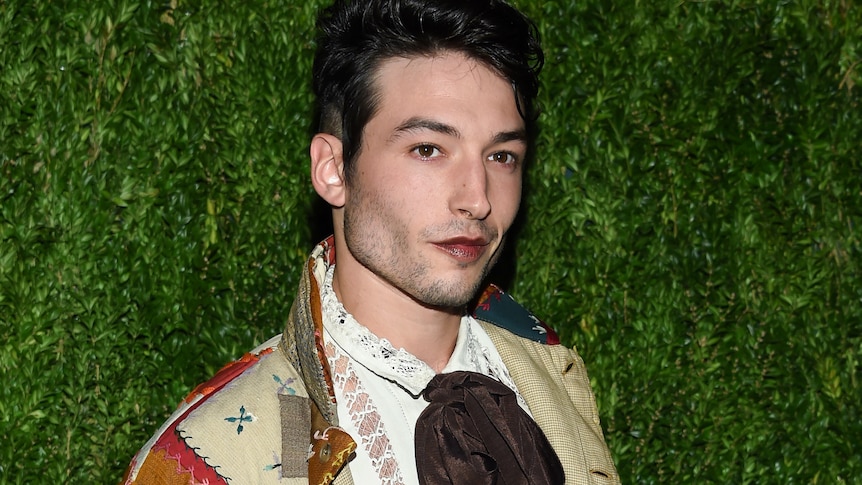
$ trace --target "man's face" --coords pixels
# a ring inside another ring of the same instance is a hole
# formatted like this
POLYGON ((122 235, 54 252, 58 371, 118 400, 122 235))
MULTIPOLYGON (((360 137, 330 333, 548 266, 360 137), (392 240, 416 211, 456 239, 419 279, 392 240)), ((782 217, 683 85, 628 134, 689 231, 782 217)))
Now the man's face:
POLYGON ((425 305, 452 308, 463 306, 476 294, 483 279, 500 254, 504 238, 516 215, 521 195, 522 169, 527 148, 524 122, 519 113, 511 84, 488 68, 457 53, 447 53, 434 58, 392 59, 382 63, 375 83, 381 96, 377 111, 364 129, 361 149, 348 184, 344 208, 344 234, 349 254, 373 275, 425 305))

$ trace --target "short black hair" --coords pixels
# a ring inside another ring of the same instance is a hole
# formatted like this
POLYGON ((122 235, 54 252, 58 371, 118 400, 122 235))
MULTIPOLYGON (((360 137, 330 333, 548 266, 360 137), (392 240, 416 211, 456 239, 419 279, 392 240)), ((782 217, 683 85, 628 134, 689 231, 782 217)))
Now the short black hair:
POLYGON ((544 59, 536 25, 515 8, 501 0, 336 0, 334 4, 323 11, 318 19, 318 36, 313 68, 313 89, 315 96, 319 131, 339 137, 342 141, 345 175, 349 179, 354 161, 360 150, 363 129, 376 112, 380 95, 373 84, 380 65, 386 60, 397 57, 408 58, 436 55, 448 51, 461 53, 495 71, 512 83, 516 101, 530 138, 534 132, 537 113, 535 102, 539 85, 538 78, 544 59))

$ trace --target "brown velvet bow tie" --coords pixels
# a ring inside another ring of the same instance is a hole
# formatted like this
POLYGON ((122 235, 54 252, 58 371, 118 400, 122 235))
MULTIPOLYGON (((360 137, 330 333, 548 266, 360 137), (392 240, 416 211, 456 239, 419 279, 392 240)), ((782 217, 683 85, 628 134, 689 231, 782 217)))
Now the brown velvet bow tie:
POLYGON ((436 375, 422 394, 430 403, 417 420, 415 449, 419 484, 426 485, 454 484, 461 485, 516 485, 563 484, 565 480, 563 469, 558 457, 540 428, 518 404, 516 396, 508 387, 493 379, 477 373, 462 371, 436 375))

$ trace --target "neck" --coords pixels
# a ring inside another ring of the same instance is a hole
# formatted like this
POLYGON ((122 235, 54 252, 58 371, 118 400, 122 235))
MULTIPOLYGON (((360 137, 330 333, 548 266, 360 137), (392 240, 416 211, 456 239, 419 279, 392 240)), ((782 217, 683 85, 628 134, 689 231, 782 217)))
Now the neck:
POLYGON ((396 348, 402 348, 426 363, 438 373, 446 366, 454 350, 459 330, 462 313, 461 309, 429 307, 390 285, 385 281, 351 258, 345 256, 346 249, 340 252, 336 249, 338 257, 332 284, 337 297, 347 311, 360 323, 380 338, 385 338, 396 348))

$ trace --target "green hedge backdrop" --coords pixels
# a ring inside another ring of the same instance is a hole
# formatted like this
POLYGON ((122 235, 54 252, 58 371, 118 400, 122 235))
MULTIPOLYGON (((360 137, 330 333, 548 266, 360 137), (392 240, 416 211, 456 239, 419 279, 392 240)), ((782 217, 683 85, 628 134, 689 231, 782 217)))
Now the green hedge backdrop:
MULTIPOLYGON (((610 448, 626 483, 862 483, 862 382, 862 279, 860 273, 862 209, 862 13, 852 0, 749 1, 520 1, 516 2, 540 24, 547 56, 541 99, 544 108, 537 160, 530 170, 524 217, 509 289, 580 350, 590 370, 610 448)), ((116 483, 133 454, 195 384, 282 328, 299 270, 317 235, 306 153, 311 118, 309 80, 316 1, 248 2, 81 0, 0 1, 0 483, 116 483)))

